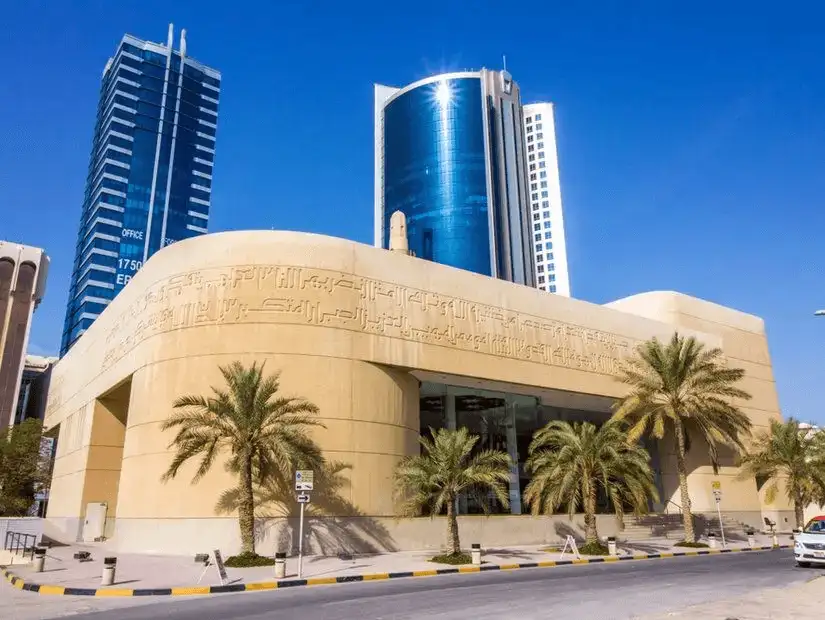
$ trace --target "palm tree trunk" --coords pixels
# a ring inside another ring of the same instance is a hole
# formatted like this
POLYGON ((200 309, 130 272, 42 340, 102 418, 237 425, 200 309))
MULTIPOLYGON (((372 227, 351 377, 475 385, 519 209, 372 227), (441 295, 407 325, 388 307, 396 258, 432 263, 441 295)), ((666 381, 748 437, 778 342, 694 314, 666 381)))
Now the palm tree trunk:
POLYGON ((251 458, 245 458, 241 466, 240 479, 239 523, 241 534, 241 550, 243 554, 255 554, 254 531, 254 503, 251 458))
POLYGON ((452 498, 446 502, 447 506, 448 538, 448 550, 449 554, 454 555, 460 553, 460 544, 457 519, 455 511, 455 500, 452 498))
POLYGON ((598 535, 595 515, 597 498, 596 495, 596 486, 590 482, 585 490, 585 544, 587 545, 598 544, 598 535))
POLYGON ((695 533, 689 493, 687 481, 687 473, 685 461, 685 440, 684 429, 681 423, 677 421, 674 426, 675 430, 676 455, 678 476, 680 487, 683 516, 683 524, 686 542, 695 542, 695 533))
POLYGON ((804 501, 800 493, 794 493, 794 507, 796 526, 798 528, 804 528, 804 501))

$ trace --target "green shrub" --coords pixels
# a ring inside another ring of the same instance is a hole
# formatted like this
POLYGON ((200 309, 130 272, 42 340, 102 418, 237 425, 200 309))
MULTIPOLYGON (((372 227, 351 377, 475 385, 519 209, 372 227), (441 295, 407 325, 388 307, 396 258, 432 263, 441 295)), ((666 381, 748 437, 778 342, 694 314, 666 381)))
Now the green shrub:
POLYGON ((258 555, 254 553, 242 553, 242 554, 230 557, 224 562, 227 567, 237 568, 271 566, 275 565, 275 559, 258 555))
POLYGON ((433 562, 452 565, 456 565, 471 564, 472 560, 471 556, 467 553, 459 552, 460 553, 448 554, 444 554, 433 557, 431 560, 433 562))
POLYGON ((592 543, 586 543, 579 547, 579 551, 581 555, 594 555, 598 556, 609 555, 609 550, 606 546, 599 542, 594 542, 592 543))
POLYGON ((676 542, 674 546, 680 547, 697 548, 708 548, 710 545, 700 542, 691 542, 682 540, 682 541, 676 542))

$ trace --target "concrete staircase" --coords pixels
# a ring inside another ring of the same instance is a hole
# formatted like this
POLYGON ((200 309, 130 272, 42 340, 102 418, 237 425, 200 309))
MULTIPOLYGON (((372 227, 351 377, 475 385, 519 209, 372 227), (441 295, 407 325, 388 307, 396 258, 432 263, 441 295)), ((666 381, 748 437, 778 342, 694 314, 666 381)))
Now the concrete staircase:
POLYGON ((671 539, 675 541, 684 539, 684 529, 682 523, 682 516, 678 514, 654 513, 640 516, 624 515, 624 530, 619 533, 619 540, 636 541, 642 541, 654 538, 662 538, 671 539))

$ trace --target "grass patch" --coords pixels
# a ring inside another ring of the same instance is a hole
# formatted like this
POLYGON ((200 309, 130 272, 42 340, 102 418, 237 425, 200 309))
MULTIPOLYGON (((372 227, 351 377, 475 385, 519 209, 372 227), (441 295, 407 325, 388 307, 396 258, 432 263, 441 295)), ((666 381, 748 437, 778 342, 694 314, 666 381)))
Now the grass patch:
POLYGON ((275 559, 252 553, 242 553, 242 554, 230 557, 226 559, 225 564, 227 567, 238 568, 272 566, 275 564, 275 559))
POLYGON ((466 553, 460 552, 455 554, 445 554, 434 556, 430 561, 443 564, 456 565, 472 564, 472 557, 466 553))
POLYGON ((579 549, 580 554, 584 555, 588 555, 601 556, 609 555, 609 551, 608 547, 599 542, 584 543, 579 549))
POLYGON ((682 540, 682 541, 677 542, 673 545, 679 547, 696 548, 709 548, 708 544, 700 542, 691 542, 682 540))

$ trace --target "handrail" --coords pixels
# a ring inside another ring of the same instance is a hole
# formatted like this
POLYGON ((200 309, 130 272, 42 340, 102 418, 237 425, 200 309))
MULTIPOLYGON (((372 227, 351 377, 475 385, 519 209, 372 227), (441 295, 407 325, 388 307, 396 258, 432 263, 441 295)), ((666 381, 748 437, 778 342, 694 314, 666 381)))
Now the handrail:
POLYGON ((21 552, 24 556, 28 553, 33 560, 34 552, 37 540, 37 536, 33 534, 11 531, 7 531, 4 544, 4 550, 10 551, 16 554, 21 552), (28 544, 30 539, 32 544, 28 544))
POLYGON ((667 501, 665 505, 665 512, 666 514, 670 514, 669 510, 669 506, 672 505, 676 507, 678 509, 678 513, 681 515, 683 511, 681 506, 675 502, 671 500, 667 500, 667 501))

